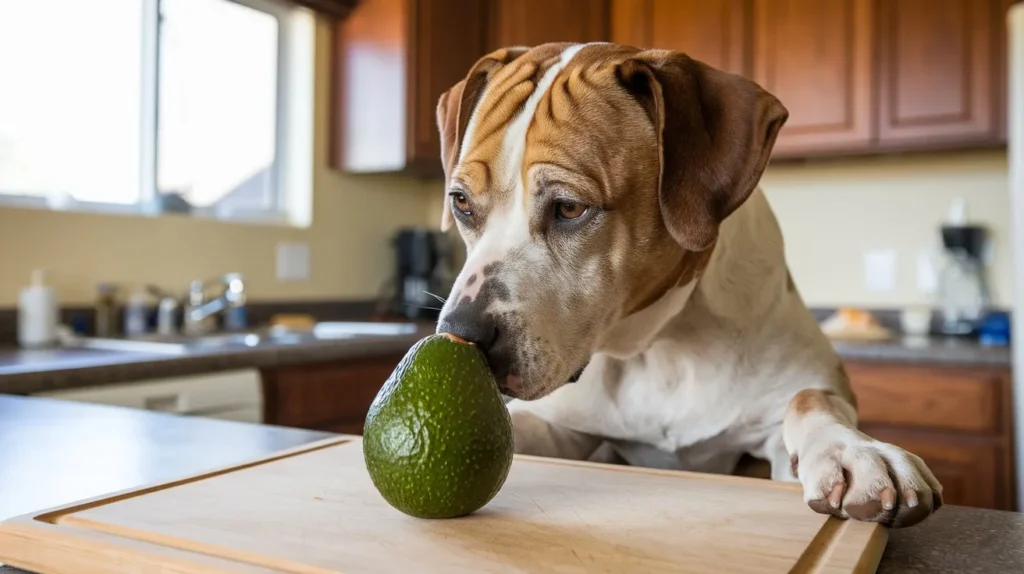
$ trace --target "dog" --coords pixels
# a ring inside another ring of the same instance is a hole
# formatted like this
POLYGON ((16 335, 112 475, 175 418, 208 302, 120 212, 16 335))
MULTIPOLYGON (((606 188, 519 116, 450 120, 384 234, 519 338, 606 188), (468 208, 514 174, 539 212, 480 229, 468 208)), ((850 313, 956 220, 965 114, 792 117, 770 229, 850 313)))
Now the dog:
POLYGON ((778 99, 751 80, 709 66, 683 53, 606 43, 553 43, 496 50, 479 59, 463 79, 441 95, 436 109, 446 196, 440 227, 447 232, 454 224, 466 247, 466 259, 440 312, 436 329, 469 340, 483 351, 508 401, 517 453, 723 474, 735 473, 745 459, 770 464, 769 479, 801 483, 805 502, 814 512, 897 527, 916 525, 942 506, 942 487, 921 457, 863 434, 857 427, 857 405, 842 363, 800 295, 786 264, 781 230, 759 184, 788 111, 778 99))

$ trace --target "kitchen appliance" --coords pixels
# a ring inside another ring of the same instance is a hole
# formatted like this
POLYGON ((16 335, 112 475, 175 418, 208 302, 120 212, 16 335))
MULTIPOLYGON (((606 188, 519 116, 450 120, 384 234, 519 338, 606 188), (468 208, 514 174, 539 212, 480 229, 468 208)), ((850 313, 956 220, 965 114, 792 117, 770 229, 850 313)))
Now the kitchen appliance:
MULTIPOLYGON (((1011 240, 1013 307, 1010 331, 1014 333, 1024 333, 1024 3, 1018 2, 1009 7, 1006 24, 1008 29, 1008 121, 1008 152, 1011 217, 1010 234, 1011 240)), ((1015 456, 1018 508, 1024 508, 1024 423, 1020 422, 1024 416, 1024 346, 1011 341, 1014 388, 1013 397, 1015 420, 1015 456)))
POLYGON ((396 257, 395 295, 392 301, 392 312, 409 319, 437 319, 442 302, 439 298, 447 296, 453 283, 453 246, 450 236, 441 232, 418 228, 405 228, 398 231, 394 241, 396 257))
POLYGON ((840 519, 808 510, 799 484, 730 476, 707 475, 544 458, 517 457, 502 488, 483 509, 462 519, 418 521, 389 506, 375 489, 365 466, 360 437, 342 435, 210 472, 13 518, 0 524, 0 562, 48 573, 172 571, 181 572, 396 572, 582 572, 586 571, 711 572, 875 572, 888 539, 888 529, 880 524, 840 519))
POLYGON ((941 226, 941 238, 946 254, 946 260, 939 277, 940 306, 942 311, 941 332, 947 335, 973 335, 989 309, 990 296, 983 257, 987 238, 986 230, 980 226, 955 223, 941 226))

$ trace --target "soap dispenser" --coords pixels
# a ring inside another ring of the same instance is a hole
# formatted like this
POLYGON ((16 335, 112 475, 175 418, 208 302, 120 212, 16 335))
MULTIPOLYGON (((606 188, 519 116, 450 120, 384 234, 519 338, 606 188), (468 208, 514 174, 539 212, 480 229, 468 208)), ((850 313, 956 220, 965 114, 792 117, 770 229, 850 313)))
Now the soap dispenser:
POLYGON ((57 297, 54 289, 46 283, 46 270, 38 269, 33 271, 31 285, 22 289, 20 293, 18 315, 18 341, 21 346, 27 348, 42 348, 51 346, 56 343, 59 310, 57 297))

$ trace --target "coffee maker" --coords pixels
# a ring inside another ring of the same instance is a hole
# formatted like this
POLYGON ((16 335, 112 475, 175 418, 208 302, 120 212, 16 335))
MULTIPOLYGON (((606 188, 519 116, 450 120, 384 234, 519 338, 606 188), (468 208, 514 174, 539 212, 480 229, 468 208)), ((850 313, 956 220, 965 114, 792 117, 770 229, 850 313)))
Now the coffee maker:
POLYGON ((398 231, 394 239, 396 258, 395 296, 392 301, 392 312, 409 319, 425 319, 432 320, 437 319, 442 302, 436 297, 447 297, 454 279, 453 262, 453 247, 451 239, 447 234, 433 230, 417 228, 403 228, 398 231))
POLYGON ((939 290, 942 315, 940 330, 944 335, 974 335, 988 311, 990 303, 990 294, 983 261, 987 237, 986 230, 980 226, 961 223, 953 223, 941 226, 941 238, 947 257, 939 278, 939 290))

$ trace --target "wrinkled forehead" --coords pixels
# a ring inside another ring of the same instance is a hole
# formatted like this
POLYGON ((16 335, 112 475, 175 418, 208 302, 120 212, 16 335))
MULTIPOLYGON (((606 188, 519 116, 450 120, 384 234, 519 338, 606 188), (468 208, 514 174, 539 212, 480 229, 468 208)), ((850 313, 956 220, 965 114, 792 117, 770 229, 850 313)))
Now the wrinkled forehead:
POLYGON ((600 125, 595 126, 588 118, 603 115, 601 102, 614 99, 615 91, 614 67, 636 50, 605 43, 579 44, 546 44, 532 49, 499 70, 489 82, 473 110, 464 134, 452 180, 463 184, 475 197, 488 196, 492 199, 513 195, 521 189, 529 167, 542 162, 556 170, 575 172, 585 171, 579 159, 583 154, 566 152, 578 146, 590 144, 600 137, 600 125))

